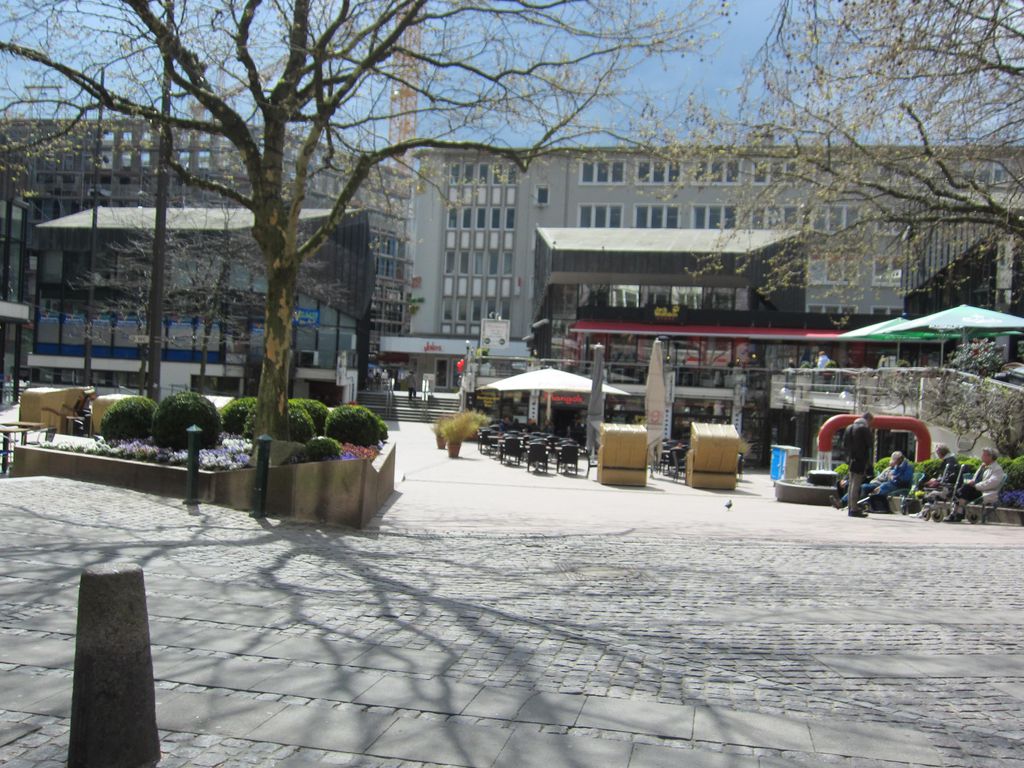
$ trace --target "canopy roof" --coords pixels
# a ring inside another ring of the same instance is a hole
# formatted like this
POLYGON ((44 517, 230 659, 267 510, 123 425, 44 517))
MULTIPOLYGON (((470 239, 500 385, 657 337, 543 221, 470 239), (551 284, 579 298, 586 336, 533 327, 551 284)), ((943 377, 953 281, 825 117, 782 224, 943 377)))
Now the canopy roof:
MULTIPOLYGON (((499 391, 529 391, 590 393, 593 385, 592 379, 552 368, 542 368, 529 371, 506 378, 481 387, 479 389, 491 389, 499 391)), ((604 384, 603 388, 604 394, 627 395, 626 391, 604 384)))

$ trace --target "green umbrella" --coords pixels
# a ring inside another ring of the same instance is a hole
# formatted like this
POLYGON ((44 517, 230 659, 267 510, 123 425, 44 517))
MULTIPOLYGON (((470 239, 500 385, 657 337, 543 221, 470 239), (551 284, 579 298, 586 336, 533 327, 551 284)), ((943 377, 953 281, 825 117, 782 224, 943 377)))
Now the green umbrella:
POLYGON ((840 334, 837 338, 843 340, 888 341, 927 340, 940 340, 944 335, 924 329, 913 332, 895 333, 896 330, 902 328, 908 321, 903 318, 897 317, 840 334))
POLYGON ((1024 330, 1024 318, 1004 313, 968 305, 960 306, 942 311, 914 320, 905 321, 889 332, 901 335, 923 331, 935 333, 950 338, 972 335, 993 335, 1024 330))

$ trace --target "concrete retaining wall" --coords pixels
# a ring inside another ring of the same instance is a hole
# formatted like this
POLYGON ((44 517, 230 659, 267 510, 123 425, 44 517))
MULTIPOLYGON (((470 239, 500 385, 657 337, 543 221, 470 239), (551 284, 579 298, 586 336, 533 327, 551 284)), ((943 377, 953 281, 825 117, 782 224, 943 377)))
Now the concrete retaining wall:
MULTIPOLYGON (((389 498, 394 491, 395 451, 394 445, 388 445, 374 462, 362 460, 317 462, 270 467, 266 511, 271 517, 287 517, 302 521, 363 528, 389 498)), ((52 476, 119 487, 150 494, 183 499, 185 494, 186 470, 182 467, 174 467, 29 446, 17 446, 11 472, 13 477, 52 476)), ((199 471, 197 494, 200 501, 247 511, 252 508, 252 491, 255 479, 254 468, 220 472, 199 471)))

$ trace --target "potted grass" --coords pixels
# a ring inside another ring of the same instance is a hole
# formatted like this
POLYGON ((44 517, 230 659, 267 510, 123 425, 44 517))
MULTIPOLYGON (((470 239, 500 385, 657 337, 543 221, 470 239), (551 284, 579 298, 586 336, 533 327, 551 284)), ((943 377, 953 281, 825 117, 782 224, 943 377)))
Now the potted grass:
POLYGON ((446 415, 438 418, 431 427, 436 439, 436 445, 439 450, 444 450, 446 446, 446 439, 443 433, 443 427, 445 423, 453 417, 450 415, 446 415))
POLYGON ((446 440, 449 458, 458 458, 462 442, 476 435, 477 431, 488 422, 488 418, 485 414, 475 411, 462 411, 450 417, 440 425, 440 435, 446 440))

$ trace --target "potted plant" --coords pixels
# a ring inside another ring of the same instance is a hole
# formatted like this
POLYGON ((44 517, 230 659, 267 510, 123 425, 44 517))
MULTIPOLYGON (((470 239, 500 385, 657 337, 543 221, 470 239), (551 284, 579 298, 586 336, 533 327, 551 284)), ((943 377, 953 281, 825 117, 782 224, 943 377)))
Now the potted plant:
POLYGON ((431 428, 435 435, 437 448, 442 451, 446 446, 446 439, 442 431, 444 423, 452 418, 449 414, 438 418, 431 428))
POLYGON ((475 411, 462 411, 450 417, 440 425, 440 432, 447 444, 449 458, 455 458, 459 456, 462 442, 474 436, 479 429, 487 423, 488 418, 485 414, 475 411))

